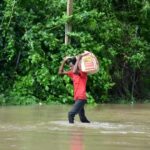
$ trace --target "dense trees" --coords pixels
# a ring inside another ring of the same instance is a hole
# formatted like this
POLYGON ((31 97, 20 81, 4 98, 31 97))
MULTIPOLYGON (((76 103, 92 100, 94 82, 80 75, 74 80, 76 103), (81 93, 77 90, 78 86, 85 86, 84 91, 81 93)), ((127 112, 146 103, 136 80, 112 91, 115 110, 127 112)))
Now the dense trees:
POLYGON ((78 0, 74 1, 73 15, 69 17, 66 14, 66 0, 29 0, 25 1, 21 0, 4 0, 0 2, 0 82, 0 104, 33 104, 40 101, 48 103, 52 102, 71 103, 72 101, 72 88, 70 80, 66 77, 61 78, 57 74, 60 62, 65 55, 75 55, 87 50, 91 51, 96 54, 100 62, 100 70, 97 74, 89 76, 87 91, 88 99, 88 103, 99 102, 107 103, 110 102, 131 102, 138 101, 142 102, 147 99, 149 99, 150 94, 149 90, 150 82, 149 76, 150 72, 150 51, 150 38, 149 34, 150 28, 150 4, 148 0, 125 0, 121 1, 117 0, 106 0, 102 1, 92 0, 78 0), (71 38, 71 45, 64 45, 64 28, 67 21, 71 22, 73 27, 72 32, 68 34, 71 38))

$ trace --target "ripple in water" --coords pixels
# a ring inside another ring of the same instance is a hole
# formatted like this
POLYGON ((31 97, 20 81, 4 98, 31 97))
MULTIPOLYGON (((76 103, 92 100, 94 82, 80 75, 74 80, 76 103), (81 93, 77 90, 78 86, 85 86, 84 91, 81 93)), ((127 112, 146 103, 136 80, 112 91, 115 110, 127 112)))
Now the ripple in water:
MULTIPOLYGON (((129 134, 127 133, 136 134, 144 134, 146 133, 145 129, 147 130, 149 130, 144 127, 145 126, 132 124, 124 123, 125 124, 117 123, 101 122, 84 123, 77 122, 73 124, 70 124, 66 121, 53 121, 50 123, 55 125, 55 130, 56 128, 56 126, 67 127, 81 127, 89 129, 94 129, 98 130, 99 128, 99 133, 106 134, 129 134)), ((148 132, 147 134, 149 135, 148 132)), ((60 129, 59 127, 58 129, 60 129)))

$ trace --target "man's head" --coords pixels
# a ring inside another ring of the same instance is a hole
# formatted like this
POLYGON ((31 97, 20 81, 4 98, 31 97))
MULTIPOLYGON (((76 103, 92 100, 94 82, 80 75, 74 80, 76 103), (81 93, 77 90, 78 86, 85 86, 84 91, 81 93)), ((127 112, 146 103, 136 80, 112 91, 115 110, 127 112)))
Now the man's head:
POLYGON ((66 64, 70 66, 71 67, 75 65, 76 61, 76 57, 71 57, 67 59, 66 64))

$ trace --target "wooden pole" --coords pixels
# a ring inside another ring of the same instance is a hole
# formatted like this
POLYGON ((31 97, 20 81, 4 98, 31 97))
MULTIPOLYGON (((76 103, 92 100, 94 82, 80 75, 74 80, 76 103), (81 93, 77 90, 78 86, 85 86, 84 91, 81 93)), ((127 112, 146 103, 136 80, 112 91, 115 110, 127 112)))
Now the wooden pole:
MULTIPOLYGON (((72 27, 71 22, 67 22, 67 24, 65 26, 65 43, 66 45, 71 43, 71 40, 69 36, 68 37, 68 33, 72 31, 72 27)), ((68 16, 72 15, 73 9, 73 0, 67 0, 67 16, 68 16)))

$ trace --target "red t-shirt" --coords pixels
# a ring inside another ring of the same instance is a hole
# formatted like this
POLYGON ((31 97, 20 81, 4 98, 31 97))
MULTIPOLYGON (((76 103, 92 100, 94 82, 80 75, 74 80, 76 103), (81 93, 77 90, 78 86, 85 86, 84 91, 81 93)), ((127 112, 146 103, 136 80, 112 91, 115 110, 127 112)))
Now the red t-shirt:
POLYGON ((66 73, 68 74, 67 75, 72 79, 74 88, 74 100, 80 100, 78 99, 82 100, 86 100, 86 87, 87 77, 87 73, 85 73, 81 71, 80 70, 79 74, 75 74, 71 71, 70 71, 66 73))

